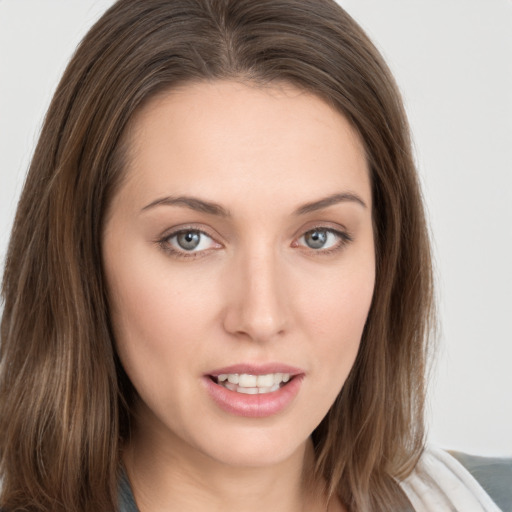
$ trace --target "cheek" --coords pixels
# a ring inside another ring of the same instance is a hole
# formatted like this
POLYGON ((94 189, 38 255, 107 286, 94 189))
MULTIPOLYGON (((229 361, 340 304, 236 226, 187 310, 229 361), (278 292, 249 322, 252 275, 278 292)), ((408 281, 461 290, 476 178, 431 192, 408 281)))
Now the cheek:
POLYGON ((367 264, 357 265, 352 265, 329 271, 328 275, 320 277, 316 283, 312 282, 304 283, 301 301, 302 316, 309 329, 317 333, 320 339, 359 339, 361 335, 369 310, 372 300, 375 280, 373 260, 369 258, 367 264))
POLYGON ((194 355, 199 349, 201 334, 212 315, 210 310, 213 305, 204 298, 211 294, 208 288, 212 286, 211 280, 203 279, 199 275, 181 271, 169 272, 169 263, 163 254, 147 256, 148 250, 130 251, 124 251, 124 257, 109 265, 108 259, 105 266, 110 294, 111 313, 117 349, 126 371, 135 382, 147 368, 165 368, 176 376, 188 366, 193 368, 194 355))
POLYGON ((341 268, 336 272, 331 272, 329 279, 324 279, 322 286, 313 287, 311 284, 305 287, 300 307, 302 328, 307 333, 311 346, 311 353, 316 368, 320 369, 322 384, 328 391, 333 401, 341 389, 352 367, 358 352, 362 335, 372 300, 375 281, 373 259, 369 258, 366 264, 351 265, 341 268))
POLYGON ((301 304, 301 329, 306 335, 307 343, 304 350, 308 357, 310 376, 307 401, 308 415, 311 419, 310 429, 313 430, 327 413, 339 394, 355 362, 372 299, 374 282, 372 265, 367 268, 353 269, 349 272, 342 271, 331 274, 330 280, 324 282, 324 286, 315 288, 308 286, 309 294, 303 293, 301 304))

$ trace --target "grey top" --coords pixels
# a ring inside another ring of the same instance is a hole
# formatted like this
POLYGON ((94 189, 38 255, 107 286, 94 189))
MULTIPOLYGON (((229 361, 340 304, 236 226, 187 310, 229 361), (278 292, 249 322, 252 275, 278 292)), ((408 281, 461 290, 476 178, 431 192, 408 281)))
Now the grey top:
POLYGON ((119 512, 139 512, 135 502, 131 488, 125 471, 123 471, 121 477, 119 485, 119 512))
MULTIPOLYGON (((500 508, 504 512, 512 512, 512 458, 494 458, 474 456, 458 452, 450 452, 452 456, 458 460, 479 483, 481 486, 500 508)), ((119 489, 119 512, 139 512, 135 502, 129 482, 125 472, 123 472, 120 480, 119 489)))

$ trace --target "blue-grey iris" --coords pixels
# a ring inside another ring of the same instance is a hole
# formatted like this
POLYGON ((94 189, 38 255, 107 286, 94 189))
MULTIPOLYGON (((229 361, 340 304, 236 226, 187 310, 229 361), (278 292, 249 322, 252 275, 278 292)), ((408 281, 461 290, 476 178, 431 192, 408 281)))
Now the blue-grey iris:
POLYGON ((187 231, 177 235, 177 242, 180 247, 181 248, 187 251, 190 251, 194 249, 199 245, 200 241, 201 234, 196 231, 187 231))
POLYGON ((310 248, 315 249, 319 249, 323 247, 327 241, 328 232, 325 230, 319 230, 315 229, 304 234, 304 238, 305 242, 310 248))

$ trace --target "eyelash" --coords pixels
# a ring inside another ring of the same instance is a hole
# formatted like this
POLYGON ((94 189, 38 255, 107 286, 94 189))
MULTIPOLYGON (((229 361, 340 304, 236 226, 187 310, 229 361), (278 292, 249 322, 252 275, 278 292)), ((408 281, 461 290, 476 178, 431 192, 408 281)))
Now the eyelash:
MULTIPOLYGON (((353 241, 353 236, 346 231, 342 231, 332 228, 321 225, 310 228, 305 232, 297 239, 299 240, 305 237, 309 233, 316 231, 321 231, 329 233, 334 235, 338 238, 338 242, 332 247, 325 249, 317 249, 317 250, 303 246, 300 246, 301 247, 309 252, 311 252, 315 255, 320 256, 325 256, 336 253, 344 249, 347 245, 353 241)), ((295 241, 292 246, 297 246, 295 241)))
MULTIPOLYGON (((353 241, 353 237, 347 232, 320 225, 311 228, 306 231, 292 243, 292 247, 302 248, 306 251, 318 256, 330 255, 342 250, 347 245, 353 241), (338 242, 334 246, 327 249, 315 249, 298 244, 298 240, 315 231, 320 231, 329 233, 334 235, 338 238, 338 242)), ((194 227, 184 227, 165 235, 157 241, 158 244, 164 252, 174 257, 187 259, 200 257, 211 251, 217 249, 207 249, 196 251, 177 250, 168 242, 181 234, 193 232, 205 236, 209 238, 220 247, 222 245, 215 241, 213 237, 205 231, 194 227)))
MULTIPOLYGON (((200 251, 192 251, 188 252, 185 250, 177 250, 170 244, 170 240, 180 235, 180 234, 191 233, 191 232, 206 236, 214 241, 213 237, 205 231, 194 227, 184 227, 165 235, 158 241, 158 245, 168 254, 174 257, 181 258, 195 258, 200 257, 211 251, 213 249, 207 249, 200 251)), ((219 247, 222 245, 216 242, 219 247)))

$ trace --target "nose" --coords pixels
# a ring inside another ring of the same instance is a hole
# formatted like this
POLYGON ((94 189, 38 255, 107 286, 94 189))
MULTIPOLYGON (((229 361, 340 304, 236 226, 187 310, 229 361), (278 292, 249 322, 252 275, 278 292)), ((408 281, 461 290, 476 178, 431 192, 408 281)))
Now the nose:
POLYGON ((282 336, 289 327, 289 312, 284 271, 280 266, 278 256, 269 251, 262 251, 257 254, 253 254, 249 257, 240 255, 229 269, 228 286, 228 299, 226 309, 224 313, 224 329, 231 334, 258 342, 266 342, 282 336))

